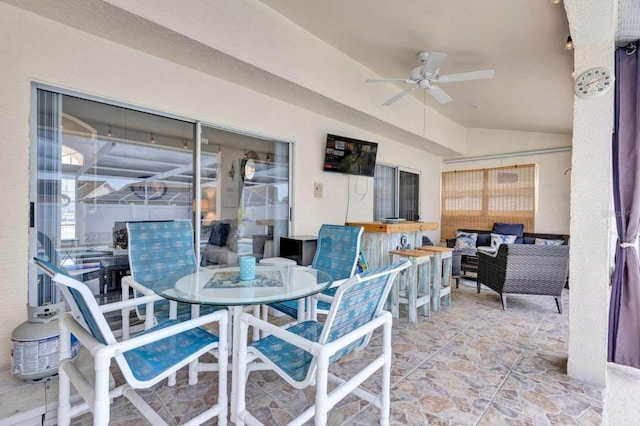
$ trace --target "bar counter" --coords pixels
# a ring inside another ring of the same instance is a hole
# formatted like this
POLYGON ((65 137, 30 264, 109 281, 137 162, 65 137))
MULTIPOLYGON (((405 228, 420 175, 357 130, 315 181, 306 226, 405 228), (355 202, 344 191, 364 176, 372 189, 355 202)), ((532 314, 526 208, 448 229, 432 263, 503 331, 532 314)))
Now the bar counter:
POLYGON ((374 221, 372 222, 347 222, 346 225, 355 226, 362 226, 364 230, 361 243, 362 250, 365 255, 369 268, 377 268, 388 264, 390 260, 389 251, 410 246, 414 248, 422 245, 422 231, 433 230, 438 229, 438 223, 430 222, 418 222, 404 221, 394 222, 374 221))

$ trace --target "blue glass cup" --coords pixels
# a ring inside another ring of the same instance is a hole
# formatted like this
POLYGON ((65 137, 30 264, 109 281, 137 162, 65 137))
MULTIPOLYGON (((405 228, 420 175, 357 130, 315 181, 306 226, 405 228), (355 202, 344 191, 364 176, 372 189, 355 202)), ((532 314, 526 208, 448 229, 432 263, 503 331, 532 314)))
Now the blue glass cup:
POLYGON ((239 258, 240 272, 240 280, 245 281, 251 280, 255 279, 256 259, 254 256, 243 256, 239 258))

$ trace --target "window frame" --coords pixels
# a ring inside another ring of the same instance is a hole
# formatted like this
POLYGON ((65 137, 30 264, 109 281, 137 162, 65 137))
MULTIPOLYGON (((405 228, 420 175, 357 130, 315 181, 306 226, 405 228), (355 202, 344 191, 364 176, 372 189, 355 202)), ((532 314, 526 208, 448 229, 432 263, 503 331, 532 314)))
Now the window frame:
MULTIPOLYGON (((401 173, 409 173, 417 176, 417 181, 418 185, 417 192, 417 206, 418 208, 416 220, 420 220, 421 206, 421 171, 416 169, 400 165, 381 162, 377 162, 376 166, 386 167, 393 170, 394 186, 393 193, 394 191, 393 210, 394 212, 392 217, 399 217, 400 207, 401 202, 400 195, 400 177, 401 173)), ((386 219, 382 217, 377 213, 376 204, 376 177, 374 174, 374 198, 373 215, 375 221, 383 220, 386 219)))

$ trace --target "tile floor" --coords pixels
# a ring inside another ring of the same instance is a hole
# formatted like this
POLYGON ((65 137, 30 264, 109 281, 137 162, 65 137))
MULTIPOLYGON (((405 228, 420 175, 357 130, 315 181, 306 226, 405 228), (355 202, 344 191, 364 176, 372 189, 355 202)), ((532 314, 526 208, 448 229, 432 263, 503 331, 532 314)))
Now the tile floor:
MULTIPOLYGON (((602 389, 568 377, 566 373, 568 326, 568 290, 565 290, 564 314, 558 314, 553 299, 533 296, 508 297, 509 311, 502 311, 498 294, 487 289, 477 295, 474 283, 466 282, 453 292, 451 307, 446 307, 427 318, 421 316, 417 325, 408 324, 405 312, 394 324, 394 361, 392 369, 391 410, 391 425, 598 425, 602 423, 602 389)), ((284 425, 313 398, 313 392, 296 390, 270 372, 252 372, 247 391, 248 409, 267 425, 284 425)), ((216 373, 201 374, 198 386, 179 385, 173 389, 161 384, 150 390, 139 392, 170 425, 186 421, 215 399, 216 373)), ((378 409, 350 395, 329 414, 329 425, 370 425, 378 423, 378 409)), ((119 398, 111 409, 112 425, 141 425, 147 423, 126 400, 119 398)), ((378 335, 367 350, 341 360, 337 371, 358 371, 362 362, 381 343, 378 335)), ((91 414, 73 420, 74 426, 91 424, 91 414)), ((369 379, 364 386, 376 386, 376 379, 369 379)))

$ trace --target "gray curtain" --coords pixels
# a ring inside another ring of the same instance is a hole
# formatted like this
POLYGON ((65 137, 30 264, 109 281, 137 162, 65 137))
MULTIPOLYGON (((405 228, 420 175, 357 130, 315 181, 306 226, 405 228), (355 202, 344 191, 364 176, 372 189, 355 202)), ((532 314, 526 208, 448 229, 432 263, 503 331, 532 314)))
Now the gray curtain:
POLYGON ((640 267, 635 242, 638 232, 640 217, 640 126, 638 114, 640 114, 640 80, 638 54, 635 42, 624 48, 617 48, 616 53, 615 105, 613 145, 613 190, 618 238, 609 315, 609 334, 608 361, 640 369, 640 267))

